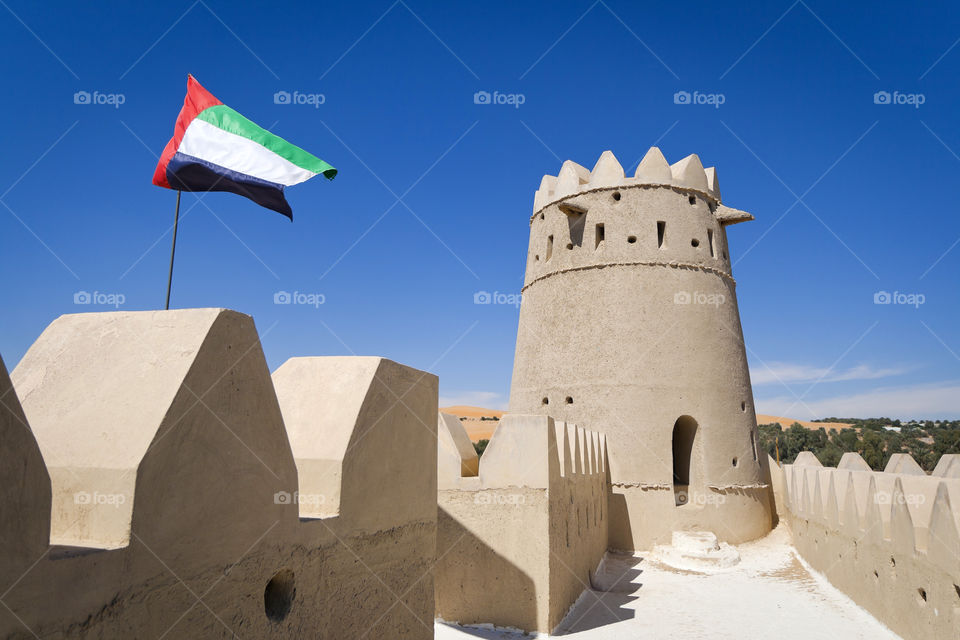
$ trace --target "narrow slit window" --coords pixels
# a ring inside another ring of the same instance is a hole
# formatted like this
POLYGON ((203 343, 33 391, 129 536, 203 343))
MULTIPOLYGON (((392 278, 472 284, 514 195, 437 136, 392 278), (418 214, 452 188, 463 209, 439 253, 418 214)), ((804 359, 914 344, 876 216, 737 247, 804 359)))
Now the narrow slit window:
POLYGON ((657 221, 658 248, 663 248, 664 241, 665 237, 665 233, 666 221, 657 221))
POLYGON ((605 236, 604 237, 605 230, 603 224, 597 224, 595 228, 595 249, 600 247, 600 245, 604 242, 605 236))
POLYGON ((551 259, 553 247, 553 242, 554 236, 550 235, 547 239, 547 244, 546 248, 545 261, 549 261, 551 259))
POLYGON ((708 229, 707 232, 708 238, 708 242, 710 254, 711 257, 715 257, 715 253, 714 234, 712 229, 708 229))

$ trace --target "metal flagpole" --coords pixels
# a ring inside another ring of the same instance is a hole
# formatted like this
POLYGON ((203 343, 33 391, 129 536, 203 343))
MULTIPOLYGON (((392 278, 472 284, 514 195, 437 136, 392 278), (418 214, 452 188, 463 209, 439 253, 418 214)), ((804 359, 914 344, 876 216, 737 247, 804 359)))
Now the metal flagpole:
POLYGON ((173 235, 169 268, 167 289, 166 294, 166 300, 165 309, 169 310, 170 297, 173 271, 176 242, 178 226, 181 191, 178 189, 173 231, 173 235))

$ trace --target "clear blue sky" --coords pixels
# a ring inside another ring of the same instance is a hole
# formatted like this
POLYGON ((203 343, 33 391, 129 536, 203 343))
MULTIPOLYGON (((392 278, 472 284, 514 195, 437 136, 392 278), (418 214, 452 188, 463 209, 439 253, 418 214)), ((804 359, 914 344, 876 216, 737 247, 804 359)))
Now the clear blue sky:
POLYGON ((123 295, 122 310, 155 309, 163 305, 175 193, 150 185, 157 155, 168 140, 191 72, 220 100, 339 168, 335 182, 316 179, 287 191, 295 222, 231 194, 184 195, 172 303, 176 307, 223 306, 250 313, 256 320, 271 369, 295 355, 379 354, 440 375, 442 401, 504 406, 509 389, 518 312, 510 305, 474 305, 475 291, 517 293, 521 287, 533 194, 544 172, 554 174, 568 157, 590 168, 603 150, 612 149, 629 172, 654 142, 672 163, 693 152, 718 170, 725 203, 754 213, 756 221, 728 229, 743 323, 759 410, 798 416, 960 417, 960 224, 955 187, 960 176, 960 84, 960 5, 948 2, 765 2, 738 9, 716 3, 490 2, 257 3, 249 6, 211 0, 156 3, 1 2, 0 9, 0 60, 7 96, 0 105, 5 122, 0 168, 0 245, 3 261, 0 351, 11 370, 46 325, 60 314, 112 308, 73 303, 76 292, 123 295), (277 291, 323 294, 320 306, 273 304, 277 291), (923 294, 923 304, 874 304, 878 291, 923 294), (477 91, 522 95, 523 105, 474 104, 477 91), (276 104, 278 91, 323 96, 323 104, 276 104), (722 97, 723 104, 674 104, 677 91, 722 97), (104 101, 123 104, 74 104, 81 90, 104 101))

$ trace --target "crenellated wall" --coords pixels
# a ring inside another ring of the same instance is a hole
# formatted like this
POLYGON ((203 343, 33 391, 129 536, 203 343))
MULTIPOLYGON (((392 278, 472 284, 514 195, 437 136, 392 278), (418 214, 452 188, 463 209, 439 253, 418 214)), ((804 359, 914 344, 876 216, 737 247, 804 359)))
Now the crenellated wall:
POLYGON ((436 536, 435 485, 437 377, 378 358, 314 358, 287 362, 272 381, 252 318, 222 308, 173 311, 100 313, 60 316, 43 333, 10 376, 0 362, 0 568, 0 636, 76 638, 361 637, 432 638, 434 601, 430 574, 436 536), (401 482, 387 482, 390 467, 402 476, 401 482), (296 380, 284 375, 296 366, 296 380))
MULTIPOLYGON (((473 478, 457 471, 441 453, 438 463, 439 481, 437 563, 435 571, 437 617, 463 624, 486 623, 548 633, 556 627, 585 588, 590 588, 590 576, 606 552, 608 531, 606 443, 602 435, 543 416, 508 414, 502 419, 479 463, 479 475, 473 478)), ((458 420, 446 422, 451 431, 464 430, 458 420)))
POLYGON ((836 468, 823 467, 811 452, 803 452, 794 463, 778 469, 775 463, 771 465, 778 494, 782 493, 782 512, 789 522, 797 550, 812 567, 824 574, 832 583, 894 631, 907 639, 957 638, 960 623, 960 455, 943 456, 932 476, 928 476, 907 453, 892 457, 884 472, 874 472, 856 453, 846 453, 836 468))

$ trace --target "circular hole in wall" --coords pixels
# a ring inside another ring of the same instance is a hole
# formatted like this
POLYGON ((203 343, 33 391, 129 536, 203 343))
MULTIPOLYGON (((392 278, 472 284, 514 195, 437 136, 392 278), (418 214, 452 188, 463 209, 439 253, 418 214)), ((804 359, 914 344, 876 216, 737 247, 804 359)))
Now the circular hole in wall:
POLYGON ((636 236, 628 236, 627 241, 627 242, 631 244, 635 243, 637 239, 636 236))
POLYGON ((746 411, 746 403, 747 402, 743 401, 741 403, 741 411, 744 412, 746 411))
POLYGON ((535 261, 539 261, 539 255, 535 255, 535 261))
POLYGON ((266 617, 275 622, 282 621, 288 615, 294 599, 296 591, 294 583, 294 574, 291 570, 283 569, 273 576, 266 586, 264 593, 264 602, 266 617))
POLYGON ((694 247, 698 247, 700 243, 698 239, 695 238, 691 240, 691 245, 694 247))
POLYGON ((565 399, 566 404, 572 404, 573 402, 573 398, 569 396, 568 395, 565 399))
POLYGON ((572 250, 573 246, 573 244, 572 243, 568 243, 566 246, 566 249, 571 250, 572 250))
POLYGON ((620 201, 621 197, 621 193, 617 191, 618 192, 613 192, 612 197, 614 201, 620 201))
POLYGON ((547 405, 549 404, 549 400, 548 397, 543 397, 541 403, 542 401, 542 405, 547 405))
POLYGON ((737 467, 738 465, 738 458, 736 457, 735 456, 732 460, 732 465, 733 467, 737 467))
POLYGON ((688 201, 690 205, 695 205, 697 200, 696 198, 697 197, 692 195, 688 197, 688 201))
POLYGON ((923 588, 918 588, 917 591, 918 597, 920 604, 925 604, 927 601, 927 591, 923 588))

